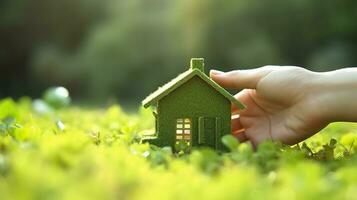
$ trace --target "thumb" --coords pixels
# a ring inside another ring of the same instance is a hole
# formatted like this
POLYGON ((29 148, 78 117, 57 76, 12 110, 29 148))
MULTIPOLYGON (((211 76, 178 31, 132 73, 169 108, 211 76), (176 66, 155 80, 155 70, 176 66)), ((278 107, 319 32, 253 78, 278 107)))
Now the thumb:
POLYGON ((227 72, 223 72, 215 70, 211 70, 210 72, 210 76, 214 81, 220 85, 225 88, 236 89, 245 89, 243 88, 255 89, 259 81, 275 69, 275 67, 273 66, 264 66, 266 67, 255 68, 257 69, 242 70, 238 70, 227 72))

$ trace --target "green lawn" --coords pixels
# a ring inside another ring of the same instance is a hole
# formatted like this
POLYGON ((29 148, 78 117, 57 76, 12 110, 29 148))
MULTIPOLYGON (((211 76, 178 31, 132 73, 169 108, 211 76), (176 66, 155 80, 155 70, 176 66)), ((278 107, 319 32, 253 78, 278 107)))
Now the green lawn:
POLYGON ((137 114, 130 115, 124 112, 118 105, 103 109, 86 109, 71 107, 53 112, 41 112, 33 110, 32 101, 28 99, 22 99, 16 102, 7 99, 0 101, 0 182, 0 199, 144 199, 282 199, 286 200, 297 199, 357 199, 357 157, 354 153, 357 148, 357 125, 350 123, 334 123, 299 146, 287 147, 278 144, 266 143, 262 144, 257 151, 253 152, 249 144, 236 144, 227 138, 231 152, 219 154, 209 149, 194 149, 188 154, 173 154, 170 148, 158 148, 141 143, 141 136, 154 128, 151 111, 140 109, 137 114))

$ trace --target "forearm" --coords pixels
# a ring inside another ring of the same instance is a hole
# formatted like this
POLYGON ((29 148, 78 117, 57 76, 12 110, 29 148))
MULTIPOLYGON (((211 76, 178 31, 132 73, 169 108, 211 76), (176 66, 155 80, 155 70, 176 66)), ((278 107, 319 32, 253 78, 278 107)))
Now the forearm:
POLYGON ((317 99, 319 103, 319 108, 324 116, 322 116, 327 122, 344 121, 357 122, 357 68, 347 68, 330 72, 316 73, 317 75, 316 83, 317 87, 314 87, 314 92, 316 93, 317 99))

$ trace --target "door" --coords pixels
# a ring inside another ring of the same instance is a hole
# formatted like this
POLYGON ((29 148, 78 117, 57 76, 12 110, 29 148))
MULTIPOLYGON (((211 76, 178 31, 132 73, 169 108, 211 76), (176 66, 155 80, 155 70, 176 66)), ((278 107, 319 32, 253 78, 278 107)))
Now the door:
POLYGON ((199 144, 209 146, 216 149, 217 141, 219 126, 219 118, 209 117, 200 117, 199 120, 199 127, 198 142, 199 144))

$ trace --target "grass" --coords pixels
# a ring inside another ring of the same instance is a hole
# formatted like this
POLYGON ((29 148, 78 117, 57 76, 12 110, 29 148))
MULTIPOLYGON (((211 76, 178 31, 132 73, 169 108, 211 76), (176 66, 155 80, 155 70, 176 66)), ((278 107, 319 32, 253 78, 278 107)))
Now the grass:
POLYGON ((289 147, 268 142, 263 144, 254 152, 248 143, 239 144, 228 137, 224 141, 231 150, 227 153, 218 153, 210 149, 194 149, 188 154, 174 154, 170 148, 160 148, 141 143, 142 136, 154 127, 151 111, 141 109, 134 115, 125 114, 119 105, 100 110, 71 107, 55 111, 41 112, 33 106, 33 101, 25 98, 15 102, 10 99, 0 100, 0 173, 0 199, 7 199, 290 199, 357 199, 357 157, 355 153, 357 146, 357 125, 352 123, 338 123, 332 124, 306 142, 293 147, 289 147))

